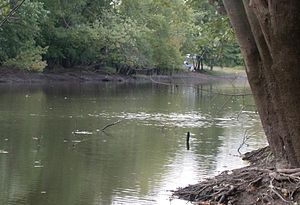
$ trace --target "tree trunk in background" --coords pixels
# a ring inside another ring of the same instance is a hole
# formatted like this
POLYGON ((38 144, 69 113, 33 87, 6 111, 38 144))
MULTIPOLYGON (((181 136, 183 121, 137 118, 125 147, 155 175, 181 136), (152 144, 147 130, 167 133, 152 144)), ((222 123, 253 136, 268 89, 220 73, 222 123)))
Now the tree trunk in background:
POLYGON ((300 101, 300 66, 300 0, 281 1, 261 0, 223 0, 226 10, 236 34, 246 65, 246 71, 265 133, 271 148, 276 158, 278 168, 287 168, 300 167, 300 106, 297 105, 300 101))

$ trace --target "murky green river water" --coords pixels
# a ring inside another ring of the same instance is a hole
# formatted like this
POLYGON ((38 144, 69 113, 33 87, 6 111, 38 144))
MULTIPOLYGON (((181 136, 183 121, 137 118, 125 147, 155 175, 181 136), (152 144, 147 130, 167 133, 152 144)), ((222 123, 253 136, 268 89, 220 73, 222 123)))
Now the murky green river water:
POLYGON ((110 84, 100 85, 60 85, 44 87, 4 86, 0 88, 0 205, 80 205, 137 204, 187 204, 180 200, 169 200, 172 190, 198 181, 227 169, 243 166, 237 151, 246 133, 249 138, 241 150, 242 152, 266 145, 263 133, 251 97, 232 97, 216 94, 217 92, 228 93, 250 91, 243 87, 235 87, 231 85, 173 86, 142 84, 136 85, 110 84), (190 150, 186 150, 186 134, 191 131, 190 150), (119 120, 123 121, 102 131, 102 127, 119 120))

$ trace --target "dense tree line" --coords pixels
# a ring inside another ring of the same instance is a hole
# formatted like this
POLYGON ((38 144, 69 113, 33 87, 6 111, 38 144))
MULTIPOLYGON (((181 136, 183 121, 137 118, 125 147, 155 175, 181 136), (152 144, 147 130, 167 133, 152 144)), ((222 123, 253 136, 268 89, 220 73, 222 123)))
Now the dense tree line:
POLYGON ((188 0, 101 0, 97 1, 89 0, 76 0, 72 1, 60 0, 0 0, 0 66, 15 67, 35 71, 41 71, 46 67, 50 69, 60 67, 67 68, 80 66, 84 67, 103 68, 109 67, 154 68, 165 70, 181 68, 184 56, 188 53, 200 53, 205 50, 206 65, 227 65, 231 66, 241 64, 241 60, 238 47, 235 42, 228 20, 212 2, 205 0, 198 1, 188 0))

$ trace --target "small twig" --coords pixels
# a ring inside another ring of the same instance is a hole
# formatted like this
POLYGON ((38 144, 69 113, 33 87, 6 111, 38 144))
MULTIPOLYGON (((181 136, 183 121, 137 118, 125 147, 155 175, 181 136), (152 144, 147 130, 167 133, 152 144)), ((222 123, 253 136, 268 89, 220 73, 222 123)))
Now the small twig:
POLYGON ((294 199, 293 198, 295 193, 298 191, 300 187, 296 187, 290 194, 290 198, 294 199))
POLYGON ((273 185, 272 181, 273 183, 274 178, 273 177, 270 181, 270 183, 269 187, 272 192, 276 194, 274 195, 276 195, 283 201, 287 203, 291 203, 294 201, 289 201, 283 198, 280 193, 279 193, 273 188, 277 188, 273 185))
POLYGON ((279 187, 273 186, 272 182, 273 182, 274 179, 271 179, 270 182, 272 191, 282 200, 285 202, 289 203, 293 203, 293 201, 288 200, 284 199, 282 195, 274 189, 281 190, 283 190, 279 187))
POLYGON ((219 108, 215 114, 216 115, 220 113, 218 112, 221 112, 227 104, 232 98, 232 96, 230 96, 230 97, 226 99, 222 106, 219 108))
POLYGON ((246 142, 249 138, 249 136, 247 134, 248 130, 246 129, 244 133, 244 135, 243 140, 238 149, 239 150, 237 150, 240 155, 242 155, 242 152, 241 154, 240 149, 244 146, 246 142))
POLYGON ((239 118, 242 112, 245 108, 245 106, 242 106, 237 116, 237 120, 239 120, 239 118))
POLYGON ((268 194, 264 193, 262 193, 261 195, 260 193, 261 199, 260 199, 263 203, 265 199, 266 200, 269 202, 270 202, 271 201, 267 199, 267 198, 271 199, 272 202, 274 202, 274 198, 268 194))
POLYGON ((252 186, 256 186, 254 185, 256 184, 262 180, 264 178, 261 176, 253 180, 249 183, 248 187, 252 186))
POLYGON ((113 126, 120 123, 121 121, 122 123, 122 120, 118 120, 118 121, 111 123, 105 126, 100 130, 103 131, 109 127, 113 126))
POLYGON ((70 28, 70 26, 68 22, 66 21, 65 17, 62 17, 64 24, 66 28, 70 28))

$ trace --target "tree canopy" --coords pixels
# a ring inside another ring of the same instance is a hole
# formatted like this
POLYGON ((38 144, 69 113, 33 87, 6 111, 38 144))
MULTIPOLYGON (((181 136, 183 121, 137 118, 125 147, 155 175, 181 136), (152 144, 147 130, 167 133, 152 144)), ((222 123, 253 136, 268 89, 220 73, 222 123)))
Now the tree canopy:
POLYGON ((180 69, 185 55, 202 53, 203 49, 207 50, 206 64, 223 65, 232 66, 242 64, 238 47, 233 37, 233 33, 226 16, 208 0, 197 1, 189 0, 125 0, 121 1, 113 0, 103 0, 97 1, 87 0, 61 1, 47 0, 0 0, 0 22, 5 21, 0 27, 0 65, 36 71, 42 71, 46 66, 50 69, 57 67, 68 67, 97 65, 101 67, 116 67, 125 65, 134 68, 159 68, 163 70, 180 69))

